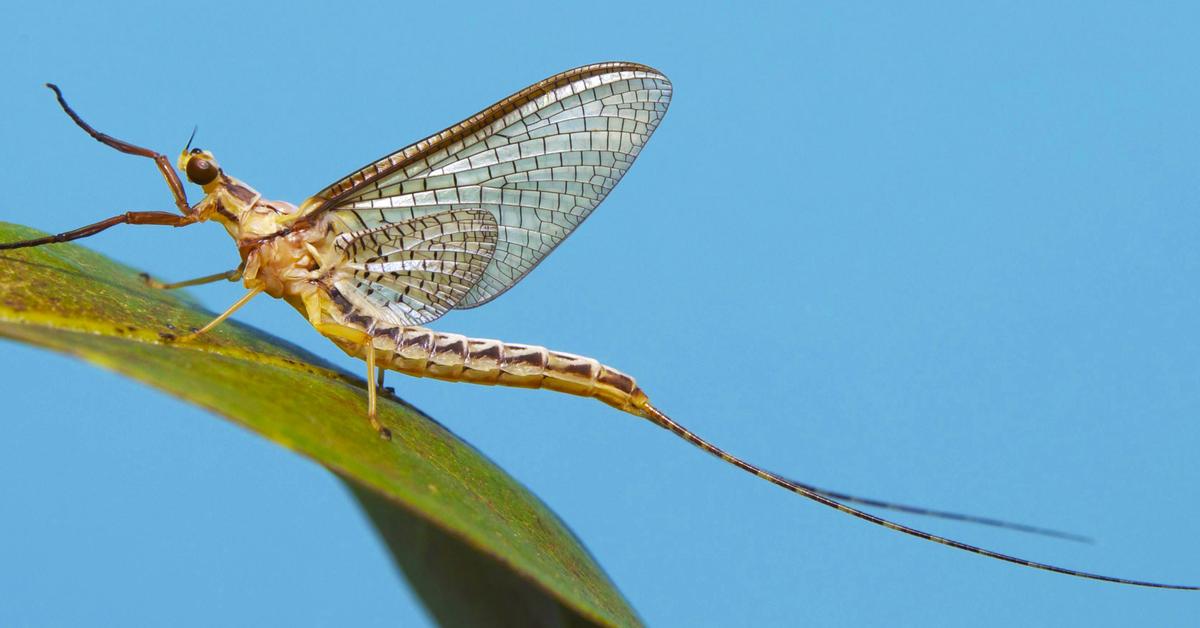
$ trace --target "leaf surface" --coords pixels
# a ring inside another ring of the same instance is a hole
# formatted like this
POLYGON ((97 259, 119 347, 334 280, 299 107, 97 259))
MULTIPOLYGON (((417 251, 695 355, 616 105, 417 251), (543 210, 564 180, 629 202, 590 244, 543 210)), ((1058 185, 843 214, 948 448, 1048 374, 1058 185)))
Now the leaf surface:
MULTIPOLYGON (((432 615, 443 625, 641 625, 637 615, 574 535, 539 499, 473 448, 415 408, 397 399, 380 399, 379 420, 393 431, 392 442, 380 440, 365 419, 365 382, 275 337, 231 321, 194 341, 180 342, 178 338, 214 317, 181 292, 152 289, 133 270, 72 243, 0 252, 0 335, 72 355, 146 383, 205 408, 329 468, 347 482, 432 615)), ((0 222, 0 242, 43 235, 27 228, 0 222)))

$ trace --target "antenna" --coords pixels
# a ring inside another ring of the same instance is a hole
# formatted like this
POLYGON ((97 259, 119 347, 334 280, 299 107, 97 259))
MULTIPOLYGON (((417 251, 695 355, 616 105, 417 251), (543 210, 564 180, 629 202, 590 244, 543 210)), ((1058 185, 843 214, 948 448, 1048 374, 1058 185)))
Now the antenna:
POLYGON ((198 130, 198 125, 195 125, 183 152, 187 153, 191 147, 192 142, 198 130))

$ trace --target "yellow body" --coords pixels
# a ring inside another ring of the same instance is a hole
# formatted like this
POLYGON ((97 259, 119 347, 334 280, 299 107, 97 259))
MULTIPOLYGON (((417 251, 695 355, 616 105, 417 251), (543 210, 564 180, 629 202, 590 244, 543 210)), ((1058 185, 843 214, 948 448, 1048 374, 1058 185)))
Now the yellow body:
MULTIPOLYGON (((593 359, 539 347, 437 332, 417 326, 384 326, 380 321, 356 315, 352 307, 331 288, 343 266, 342 252, 335 244, 336 230, 328 228, 329 214, 299 230, 290 227, 302 213, 291 203, 266 200, 249 186, 224 174, 203 187, 206 195, 195 207, 201 220, 217 220, 236 241, 242 258, 242 281, 252 294, 263 292, 292 304, 319 331, 348 354, 379 367, 410 375, 447 381, 553 390, 596 399, 631 414, 645 417, 646 398, 631 377, 593 359)), ((186 170, 188 153, 180 158, 180 168, 186 170)), ((211 154, 197 154, 212 162, 211 154)))

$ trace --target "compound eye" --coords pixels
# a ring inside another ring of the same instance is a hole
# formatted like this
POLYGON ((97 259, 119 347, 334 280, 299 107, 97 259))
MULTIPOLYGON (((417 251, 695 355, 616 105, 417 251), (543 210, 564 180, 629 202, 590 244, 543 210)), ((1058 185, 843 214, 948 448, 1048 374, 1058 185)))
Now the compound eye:
POLYGON ((214 164, 208 160, 203 158, 193 158, 188 161, 186 168, 186 174, 189 181, 202 186, 209 184, 216 179, 219 172, 218 168, 214 164))

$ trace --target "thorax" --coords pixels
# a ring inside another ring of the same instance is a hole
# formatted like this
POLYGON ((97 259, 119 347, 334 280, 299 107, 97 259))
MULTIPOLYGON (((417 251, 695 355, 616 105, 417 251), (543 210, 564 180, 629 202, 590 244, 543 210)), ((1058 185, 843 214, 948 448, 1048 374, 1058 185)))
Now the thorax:
POLYGON ((205 218, 220 222, 237 244, 242 261, 244 283, 249 288, 260 287, 271 296, 293 300, 312 290, 313 283, 319 276, 323 260, 332 249, 328 232, 318 224, 301 229, 292 229, 301 211, 292 203, 265 199, 255 190, 235 179, 223 175, 211 186, 206 186, 207 195, 198 209, 204 213, 205 218))

